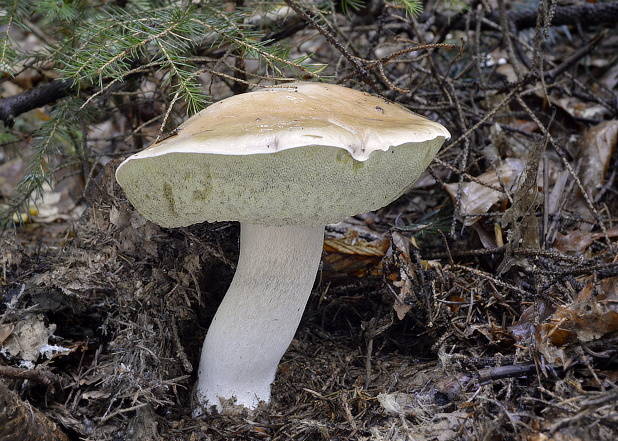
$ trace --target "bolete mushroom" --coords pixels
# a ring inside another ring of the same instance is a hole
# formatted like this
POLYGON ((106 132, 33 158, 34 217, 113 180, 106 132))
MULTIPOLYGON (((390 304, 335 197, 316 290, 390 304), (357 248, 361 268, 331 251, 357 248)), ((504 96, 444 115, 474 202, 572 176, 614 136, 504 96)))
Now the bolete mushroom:
POLYGON ((199 404, 207 409, 216 406, 220 411, 229 400, 253 410, 261 401, 268 402, 278 364, 294 335, 311 291, 321 258, 324 226, 349 216, 380 208, 395 200, 408 189, 425 169, 449 134, 443 126, 419 116, 396 104, 366 93, 331 84, 295 83, 233 96, 213 104, 181 125, 176 134, 126 159, 117 169, 116 178, 134 207, 148 219, 164 227, 180 227, 207 221, 239 221, 241 225, 239 262, 231 284, 208 330, 203 346, 198 376, 197 397, 199 404))

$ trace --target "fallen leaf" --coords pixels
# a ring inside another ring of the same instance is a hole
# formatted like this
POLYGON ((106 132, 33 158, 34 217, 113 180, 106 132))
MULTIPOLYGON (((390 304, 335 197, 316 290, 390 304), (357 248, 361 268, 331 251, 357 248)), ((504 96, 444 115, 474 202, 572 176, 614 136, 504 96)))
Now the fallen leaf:
POLYGON ((495 236, 490 235, 484 228, 484 226, 479 221, 471 226, 475 231, 480 239, 481 243, 485 249, 491 249, 496 248, 495 236))
POLYGON ((403 320, 405 316, 412 308, 410 303, 414 298, 412 290, 412 282, 408 274, 412 271, 412 262, 410 256, 410 240, 405 236, 395 231, 392 234, 392 244, 394 249, 393 258, 399 271, 399 279, 392 282, 395 287, 399 288, 399 292, 395 294, 396 298, 393 307, 399 320, 403 320))
MULTIPOLYGON (((579 157, 581 164, 579 175, 583 188, 587 192, 589 199, 594 200, 599 191, 602 187, 614 152, 618 143, 618 120, 612 120, 601 123, 587 130, 584 134, 579 144, 579 157)), ((572 204, 571 209, 588 222, 581 223, 578 229, 589 230, 597 222, 581 192, 572 204)))
POLYGON ((48 340, 55 330, 56 326, 52 324, 46 326, 42 314, 34 314, 26 316, 15 324, 12 332, 4 341, 0 347, 1 351, 6 353, 11 356, 22 360, 26 366, 32 367, 39 357, 41 349, 48 345, 48 340))
POLYGON ((345 236, 341 238, 326 238, 324 241, 324 250, 325 254, 323 259, 325 271, 339 276, 344 275, 352 275, 358 277, 363 277, 369 274, 376 275, 380 274, 379 264, 390 246, 390 239, 384 238, 371 241, 360 238, 358 234, 353 230, 347 232, 345 236))
MULTIPOLYGON (((507 158, 503 163, 494 170, 485 173, 477 177, 477 180, 486 185, 475 182, 465 182, 462 184, 461 195, 460 214, 464 216, 463 221, 464 225, 469 226, 478 221, 480 215, 487 213, 492 206, 501 201, 507 200, 506 193, 489 188, 489 186, 500 188, 502 185, 507 191, 512 192, 516 190, 518 183, 518 177, 522 175, 525 168, 525 162, 519 159, 507 158)), ((457 200, 459 183, 452 183, 444 185, 455 204, 457 200)))
POLYGON ((11 334, 15 326, 14 324, 2 324, 4 325, 0 325, 0 346, 11 334))
POLYGON ((538 125, 533 121, 529 120, 525 120, 514 118, 509 121, 510 126, 529 133, 534 133, 539 131, 538 125))
MULTIPOLYGON (((554 242, 553 247, 562 252, 580 254, 584 252, 592 243, 605 237, 605 234, 600 232, 596 233, 592 233, 587 231, 576 230, 572 230, 562 234, 563 233, 558 233, 554 242)), ((618 237, 618 227, 607 230, 607 237, 612 238, 618 237)))
POLYGON ((549 319, 539 327, 537 334, 537 345, 550 362, 566 361, 563 358, 564 350, 560 353, 553 350, 550 346, 558 348, 577 342, 587 342, 595 340, 618 330, 618 276, 602 280, 598 287, 600 291, 597 296, 593 296, 595 285, 592 277, 579 293, 577 299, 570 305, 558 307, 549 319))
POLYGON ((414 415, 414 408, 417 402, 417 400, 410 394, 399 392, 393 393, 382 393, 377 396, 378 401, 386 413, 394 415, 414 415))
POLYGON ((618 63, 615 63, 613 67, 608 70, 603 76, 600 81, 601 85, 602 84, 610 90, 614 89, 618 84, 618 63))
POLYGON ((589 195, 594 196, 602 186, 611 161, 612 156, 616 149, 618 142, 618 120, 610 120, 597 125, 587 130, 584 134, 580 143, 580 150, 579 155, 582 161, 581 166, 580 178, 584 187, 589 193, 589 195))
POLYGON ((540 300, 527 307, 521 314, 517 322, 508 328, 508 330, 517 343, 526 343, 530 338, 534 336, 536 328, 535 323, 538 323, 544 320, 550 315, 546 303, 540 300))
POLYGON ((401 302, 402 301, 396 301, 393 307, 399 320, 403 320, 408 312, 412 309, 412 306, 401 302))
POLYGON ((599 104, 581 101, 580 99, 573 97, 554 98, 550 97, 551 102, 561 108, 573 117, 587 119, 596 119, 601 118, 608 112, 607 109, 599 104))

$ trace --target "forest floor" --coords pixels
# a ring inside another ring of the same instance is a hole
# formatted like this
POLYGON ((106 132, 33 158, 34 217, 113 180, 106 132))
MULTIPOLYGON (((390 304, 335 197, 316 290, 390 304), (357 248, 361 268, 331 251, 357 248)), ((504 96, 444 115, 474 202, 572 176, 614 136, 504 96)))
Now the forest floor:
MULTIPOLYGON (((426 16, 413 21, 390 9, 375 20, 350 26, 343 14, 338 17, 338 38, 373 47, 356 56, 380 60, 370 71, 380 93, 446 125, 453 134, 428 171, 403 197, 377 212, 357 216, 327 227, 322 265, 297 334, 279 366, 270 403, 251 414, 191 416, 191 397, 203 338, 234 273, 238 250, 238 223, 203 224, 168 230, 147 221, 131 207, 114 178, 115 168, 134 146, 108 141, 124 117, 116 114, 91 133, 90 173, 66 174, 54 188, 47 188, 35 211, 23 214, 26 222, 0 237, 0 440, 20 441, 31 424, 61 440, 121 441, 320 440, 489 440, 566 441, 613 440, 618 439, 618 154, 618 34, 586 23, 550 27, 546 23, 511 29, 506 21, 481 9, 469 15, 465 25, 432 23, 426 16), (481 16, 495 25, 487 30, 474 27, 481 16), (423 52, 424 39, 450 47, 435 46, 423 52), (15 409, 8 419, 1 409, 15 409)), ((319 32, 309 26, 289 38, 308 46, 316 60, 335 66, 340 55, 319 32)), ((0 162, 0 196, 9 194, 23 168, 19 155, 5 154, 0 162)), ((332 80, 349 86, 353 74, 331 68, 332 80)), ((217 100, 232 93, 220 82, 210 91, 217 100)), ((152 123, 144 138, 153 139, 160 127, 152 123)))

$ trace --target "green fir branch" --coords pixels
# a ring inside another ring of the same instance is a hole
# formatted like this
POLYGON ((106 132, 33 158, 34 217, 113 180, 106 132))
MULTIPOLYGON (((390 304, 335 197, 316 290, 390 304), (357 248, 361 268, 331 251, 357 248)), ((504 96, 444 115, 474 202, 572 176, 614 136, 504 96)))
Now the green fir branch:
POLYGON ((38 10, 44 12, 44 18, 46 23, 52 23, 60 21, 63 22, 72 22, 76 20, 80 17, 83 10, 86 6, 84 1, 42 0, 38 0, 37 5, 38 10))
POLYGON ((0 2, 0 9, 4 13, 0 18, 0 26, 4 27, 0 38, 0 71, 12 75, 16 72, 14 69, 17 63, 19 55, 12 40, 11 33, 16 24, 20 23, 21 19, 27 12, 24 6, 25 2, 18 0, 13 0, 9 1, 4 1, 0 2))
POLYGON ((403 7, 407 14, 413 17, 417 16, 421 14, 423 10, 423 3, 419 0, 396 0, 396 2, 403 7))
MULTIPOLYGON (((181 33, 188 31, 182 28, 190 24, 191 11, 178 8, 168 8, 137 12, 130 9, 109 8, 101 11, 98 17, 90 20, 77 29, 75 34, 84 41, 74 50, 68 48, 59 62, 63 74, 77 82, 85 81, 102 84, 108 78, 118 78, 131 69, 134 62, 142 56, 148 57, 148 45, 163 41, 170 43, 187 44, 181 33)), ((158 54, 154 54, 149 58, 155 58, 158 54)))
POLYGON ((21 219, 20 213, 28 213, 31 204, 42 197, 42 189, 45 184, 52 185, 53 171, 50 167, 50 158, 56 158, 64 154, 71 154, 79 150, 79 145, 82 141, 81 124, 88 120, 89 116, 87 112, 78 112, 80 102, 76 99, 69 99, 61 102, 56 105, 50 119, 42 124, 40 128, 33 133, 32 153, 29 158, 24 177, 19 181, 8 204, 0 210, 0 229, 3 229, 21 219))
POLYGON ((206 97, 200 89, 200 85, 197 83, 194 72, 192 72, 190 65, 174 58, 174 53, 167 50, 162 42, 158 42, 166 61, 171 74, 176 83, 173 89, 174 96, 179 96, 187 103, 187 113, 191 115, 198 112, 206 106, 207 101, 206 97))
POLYGON ((352 12, 353 11, 357 11, 363 8, 366 4, 365 0, 341 0, 340 5, 342 10, 344 14, 348 14, 352 12))
POLYGON ((197 75, 208 70, 211 64, 226 61, 219 59, 225 54, 254 59, 263 63, 263 77, 256 73, 256 78, 287 78, 297 76, 305 78, 317 78, 326 65, 310 63, 310 55, 291 60, 289 50, 278 43, 266 40, 264 33, 246 24, 244 19, 252 13, 248 6, 231 13, 222 11, 220 2, 204 1, 188 6, 180 2, 171 3, 153 0, 133 0, 121 8, 106 2, 102 4, 85 0, 0 0, 2 32, 0 36, 0 67, 13 75, 27 57, 28 64, 53 65, 61 77, 72 80, 81 90, 91 89, 90 98, 82 100, 68 99, 55 104, 51 118, 36 130, 26 174, 17 186, 7 206, 0 208, 0 225, 8 225, 16 214, 27 212, 29 206, 41 193, 44 184, 51 183, 53 172, 48 164, 57 164, 59 154, 66 155, 80 146, 86 110, 93 108, 94 99, 122 86, 129 77, 148 76, 161 71, 162 85, 170 98, 165 121, 178 100, 184 101, 188 114, 194 114, 206 106, 208 99, 197 75), (11 37, 18 25, 39 36, 41 47, 35 53, 19 54, 11 37), (209 57, 201 56, 205 50, 214 54, 209 57), (46 34, 54 37, 46 41, 46 34))
POLYGON ((158 62, 169 72, 170 96, 177 94, 186 102, 188 114, 196 113, 207 104, 207 97, 202 91, 196 77, 199 67, 186 62, 199 46, 222 47, 236 52, 241 56, 265 61, 268 67, 281 76, 289 69, 299 71, 304 76, 316 78, 325 66, 307 63, 307 57, 290 60, 288 51, 279 45, 263 40, 263 34, 247 27, 242 24, 246 12, 225 13, 213 6, 206 4, 198 8, 171 6, 161 8, 137 10, 133 8, 121 9, 113 7, 104 8, 92 19, 74 32, 80 39, 76 48, 66 48, 58 63, 63 74, 77 83, 97 84, 102 90, 111 81, 123 79, 139 65, 158 62))

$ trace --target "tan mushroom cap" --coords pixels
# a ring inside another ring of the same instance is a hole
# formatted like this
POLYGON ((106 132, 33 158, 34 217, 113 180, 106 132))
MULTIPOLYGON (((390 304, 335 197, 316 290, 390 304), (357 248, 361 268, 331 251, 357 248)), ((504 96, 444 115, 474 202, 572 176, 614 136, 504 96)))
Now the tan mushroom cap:
POLYGON ((116 177, 132 204, 148 219, 165 227, 184 226, 205 221, 236 220, 252 223, 277 225, 290 224, 320 225, 339 221, 345 217, 379 208, 393 201, 413 183, 427 166, 449 133, 443 126, 413 113, 399 105, 369 94, 340 86, 320 83, 295 83, 280 87, 272 87, 234 96, 215 103, 182 124, 175 135, 128 158, 117 168, 116 177))

